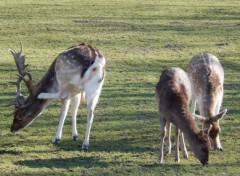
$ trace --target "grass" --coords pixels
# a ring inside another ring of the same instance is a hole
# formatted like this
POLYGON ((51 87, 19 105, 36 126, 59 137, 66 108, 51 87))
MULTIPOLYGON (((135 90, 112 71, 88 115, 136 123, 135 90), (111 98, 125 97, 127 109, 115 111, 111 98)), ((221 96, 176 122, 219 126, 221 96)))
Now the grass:
POLYGON ((97 1, 89 0, 62 0, 40 1, 26 0, 20 1, 14 0, 10 1, 2 0, 0 4, 0 53, 1 57, 0 66, 0 138, 0 175, 207 175, 239 175, 240 160, 239 162, 240 138, 238 133, 240 129, 239 111, 240 93, 240 63, 239 59, 240 33, 240 4, 238 0, 212 1, 183 0, 179 1, 167 0, 160 1, 156 0, 139 1, 135 0, 101 0, 97 1), (173 155, 165 157, 165 164, 159 165, 157 161, 160 128, 154 92, 155 86, 162 70, 168 67, 176 66, 186 69, 187 65, 192 57, 202 51, 207 51, 219 57, 225 71, 225 84, 223 108, 227 108, 228 112, 221 122, 221 140, 225 152, 210 151, 210 164, 203 167, 190 151, 190 156, 187 160, 182 158, 179 164, 175 164, 173 155), (75 142, 71 140, 71 119, 67 117, 63 132, 63 138, 58 145, 53 145, 50 141, 55 134, 60 112, 60 101, 54 101, 32 125, 14 135, 9 130, 13 117, 6 117, 14 109, 3 107, 14 98, 15 87, 7 82, 16 80, 15 67, 11 54, 7 51, 8 48, 19 49, 19 41, 23 42, 25 54, 35 80, 39 80, 57 55, 65 48, 83 42, 92 44, 103 51, 107 59, 107 75, 99 103, 95 112, 95 117, 91 135, 89 151, 82 151, 80 147, 84 136, 86 121, 86 109, 84 104, 80 109, 78 121, 79 141, 75 142))

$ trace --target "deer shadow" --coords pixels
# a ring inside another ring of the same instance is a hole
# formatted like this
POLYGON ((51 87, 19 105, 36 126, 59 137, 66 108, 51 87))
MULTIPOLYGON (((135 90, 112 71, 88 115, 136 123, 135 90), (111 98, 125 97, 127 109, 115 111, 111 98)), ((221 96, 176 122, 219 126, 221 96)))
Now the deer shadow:
POLYGON ((50 168, 60 168, 69 169, 74 167, 78 167, 80 166, 85 168, 96 167, 104 168, 108 167, 109 164, 115 164, 113 163, 112 163, 100 161, 100 158, 96 157, 87 157, 77 156, 79 157, 67 158, 60 158, 42 159, 24 160, 15 162, 16 165, 20 165, 25 166, 32 168, 41 168, 45 167, 50 168))

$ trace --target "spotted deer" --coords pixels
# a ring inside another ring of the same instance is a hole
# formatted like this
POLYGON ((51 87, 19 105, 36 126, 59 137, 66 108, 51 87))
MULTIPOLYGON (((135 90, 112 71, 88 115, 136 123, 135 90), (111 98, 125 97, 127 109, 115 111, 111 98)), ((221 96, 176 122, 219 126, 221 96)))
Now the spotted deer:
POLYGON ((223 151, 219 136, 220 131, 220 127, 219 122, 223 117, 227 111, 226 109, 219 113, 222 102, 223 96, 224 71, 217 57, 211 54, 205 53, 201 53, 195 56, 194 56, 190 63, 188 67, 188 74, 192 88, 192 99, 191 112, 195 114, 196 103, 201 116, 209 118, 198 118, 202 123, 203 129, 207 129, 211 124, 212 126, 210 133, 211 143, 213 148, 223 151))
POLYGON ((211 127, 205 131, 199 129, 196 123, 190 110, 189 105, 191 97, 191 87, 190 82, 186 73, 182 69, 178 68, 168 68, 162 72, 159 81, 156 86, 156 90, 158 105, 159 114, 160 118, 161 134, 160 147, 158 159, 160 163, 163 163, 163 154, 164 142, 166 135, 166 128, 170 123, 174 125, 176 129, 175 132, 176 143, 175 152, 175 161, 178 162, 180 161, 179 156, 179 140, 180 132, 184 133, 184 136, 188 142, 192 151, 202 164, 207 164, 209 159, 209 146, 210 148, 209 133, 211 127))
POLYGON ((18 70, 19 77, 16 83, 17 87, 17 92, 15 101, 11 104, 15 106, 13 123, 11 127, 11 131, 14 132, 24 128, 34 121, 43 111, 46 106, 50 103, 51 99, 61 99, 61 112, 59 125, 55 136, 51 142, 56 143, 61 139, 63 126, 70 105, 71 103, 72 129, 72 136, 74 140, 77 140, 78 136, 76 125, 76 117, 78 108, 80 104, 80 100, 84 93, 86 96, 86 102, 88 111, 87 114, 87 124, 85 138, 82 147, 83 149, 87 149, 89 145, 89 138, 94 116, 94 111, 100 95, 105 75, 105 59, 102 53, 97 49, 87 44, 83 43, 69 48, 60 53, 53 62, 47 72, 40 81, 36 84, 33 82, 31 74, 26 69, 27 65, 25 65, 25 56, 22 55, 22 45, 19 53, 9 48, 13 56, 18 70), (29 92, 29 96, 25 98, 21 93, 21 83, 23 80, 29 92))

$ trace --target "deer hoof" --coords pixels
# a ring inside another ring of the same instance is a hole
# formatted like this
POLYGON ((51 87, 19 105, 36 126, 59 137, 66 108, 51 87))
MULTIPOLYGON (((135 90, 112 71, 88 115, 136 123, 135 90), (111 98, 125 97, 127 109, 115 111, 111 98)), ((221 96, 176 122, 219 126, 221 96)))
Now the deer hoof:
POLYGON ((57 144, 60 140, 61 139, 55 139, 55 137, 52 141, 53 144, 57 144))
POLYGON ((89 146, 87 145, 82 145, 82 149, 84 150, 88 150, 89 146))
POLYGON ((223 151, 222 147, 215 147, 215 150, 219 151, 223 151))
POLYGON ((188 154, 185 154, 184 153, 183 158, 188 159, 188 154))
POLYGON ((163 164, 163 159, 159 159, 156 161, 160 164, 163 164))
POLYGON ((78 136, 73 136, 73 141, 77 141, 78 140, 78 136))
POLYGON ((178 159, 177 157, 175 160, 176 163, 179 163, 180 161, 179 157, 178 159))

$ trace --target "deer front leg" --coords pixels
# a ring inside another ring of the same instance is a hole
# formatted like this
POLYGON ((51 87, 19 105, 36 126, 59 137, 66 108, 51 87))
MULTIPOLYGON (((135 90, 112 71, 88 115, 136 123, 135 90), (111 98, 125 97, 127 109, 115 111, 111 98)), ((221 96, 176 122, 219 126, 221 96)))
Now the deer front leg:
POLYGON ((179 130, 176 126, 175 131, 175 138, 176 142, 175 151, 175 161, 179 163, 180 162, 179 153, 179 142, 180 132, 180 128, 179 130))
POLYGON ((165 135, 166 137, 165 133, 166 135, 166 120, 161 117, 160 116, 161 130, 161 135, 160 146, 159 150, 158 161, 161 163, 163 163, 163 159, 164 145, 165 135))
POLYGON ((56 144, 61 138, 62 136, 62 130, 66 116, 69 108, 70 102, 70 100, 66 99, 61 99, 61 112, 60 119, 56 135, 55 136, 52 141, 52 143, 56 144))
POLYGON ((182 132, 180 132, 180 147, 184 158, 187 159, 188 158, 188 154, 185 143, 184 136, 182 132))
POLYGON ((87 124, 85 137, 82 147, 82 149, 88 149, 89 145, 89 141, 91 129, 93 121, 94 115, 94 111, 100 95, 100 92, 94 95, 88 94, 86 92, 87 103, 87 107, 88 111, 87 116, 87 124))
POLYGON ((81 93, 76 95, 71 99, 71 107, 72 123, 72 137, 74 141, 78 140, 77 124, 77 120, 76 120, 79 104, 80 106, 81 93))

